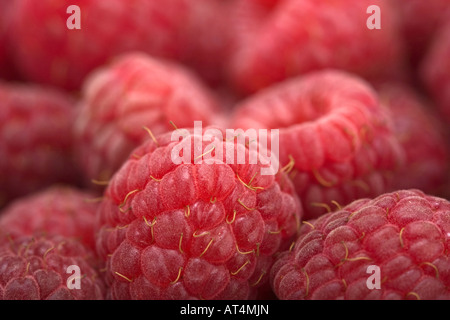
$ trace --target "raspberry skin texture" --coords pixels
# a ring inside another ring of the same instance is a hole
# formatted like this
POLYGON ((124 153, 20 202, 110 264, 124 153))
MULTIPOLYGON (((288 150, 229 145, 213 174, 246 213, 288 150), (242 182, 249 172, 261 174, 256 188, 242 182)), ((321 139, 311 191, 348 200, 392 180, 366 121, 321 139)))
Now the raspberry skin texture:
POLYGON ((115 56, 131 50, 140 50, 159 57, 178 59, 181 55, 181 39, 188 17, 190 4, 183 0, 166 0, 162 6, 160 1, 137 0, 133 1, 114 0, 106 2, 101 2, 94 0, 80 0, 75 3, 80 9, 81 29, 69 30, 66 24, 70 16, 66 11, 69 5, 63 1, 42 0, 38 2, 31 0, 18 0, 14 6, 12 36, 17 64, 24 78, 31 81, 53 85, 69 90, 78 91, 85 77, 93 70, 102 65, 115 56))
POLYGON ((94 231, 96 211, 98 207, 95 193, 67 185, 55 185, 46 189, 38 191, 27 196, 22 197, 12 202, 0 212, 0 236, 5 235, 3 238, 13 239, 35 235, 58 235, 75 238, 93 251, 95 251, 95 242, 94 231))
MULTIPOLYGON (((202 136, 197 132, 190 131, 182 141, 172 141, 172 132, 166 133, 149 140, 133 151, 130 157, 113 177, 104 193, 104 198, 97 213, 97 252, 106 264, 106 281, 110 288, 110 299, 160 299, 169 300, 192 299, 252 299, 269 289, 268 275, 276 253, 286 249, 295 237, 302 216, 300 204, 289 179, 280 171, 275 175, 262 175, 258 172, 264 165, 259 162, 254 164, 228 164, 215 158, 211 164, 205 158, 207 152, 200 158, 192 156, 191 163, 174 164, 171 160, 171 153, 184 141, 191 143, 201 143, 201 151, 211 147, 210 143, 202 142, 202 136)), ((248 156, 254 151, 237 141, 223 140, 214 140, 215 150, 234 153, 239 149, 248 156)), ((203 128, 203 135, 207 132, 210 128, 203 128)))
POLYGON ((96 266, 96 261, 93 257, 93 253, 79 242, 72 238, 57 236, 42 235, 14 239, 14 241, 4 242, 0 247, 0 300, 104 300, 106 292, 104 282, 99 276, 96 266), (78 266, 81 273, 79 289, 75 288, 69 289, 69 282, 74 280, 68 278, 73 275, 73 271, 68 273, 68 266, 78 266))
POLYGON ((30 84, 7 82, 0 82, 0 138, 1 142, 0 147, 0 207, 12 200, 56 183, 79 184, 80 170, 73 160, 72 126, 75 119, 75 110, 73 98, 62 92, 36 84, 30 84))
POLYGON ((447 139, 448 135, 445 120, 441 119, 435 105, 425 95, 405 84, 391 81, 376 86, 381 101, 391 111, 394 125, 394 131, 405 151, 405 165, 396 172, 398 178, 394 179, 393 190, 415 188, 429 194, 444 196, 442 192, 448 179, 446 175, 449 170, 450 156, 447 139))
POLYGON ((428 93, 432 98, 447 121, 447 123, 450 123, 450 63, 448 57, 450 54, 450 23, 446 23, 436 34, 421 63, 419 70, 419 76, 428 93))
MULTIPOLYGON (((245 96, 286 79, 313 71, 331 68, 339 69, 354 73, 370 80, 390 78, 403 79, 409 71, 404 61, 405 51, 403 40, 399 32, 397 15, 391 2, 366 0, 354 2, 349 0, 322 1, 304 0, 282 0, 271 9, 260 5, 255 5, 257 12, 266 10, 266 14, 259 15, 260 21, 237 20, 236 31, 237 36, 234 45, 235 49, 229 62, 229 78, 232 85, 245 96), (371 16, 365 12, 372 5, 378 5, 382 14, 381 29, 371 30, 367 27, 367 19, 371 16)), ((256 15, 237 12, 237 16, 246 16, 250 19, 256 15)), ((252 5, 245 4, 242 10, 252 10, 252 5)))
POLYGON ((271 284, 278 298, 297 300, 305 299, 312 300, 336 299, 355 300, 371 299, 378 300, 395 300, 412 299, 433 300, 450 299, 450 262, 448 254, 450 234, 450 204, 448 200, 425 194, 416 188, 387 193, 372 199, 360 199, 339 210, 325 214, 317 219, 305 222, 300 229, 300 235, 291 249, 281 254, 271 270, 271 284), (367 284, 372 273, 367 272, 369 266, 378 266, 380 271, 380 289, 370 289, 367 284))
POLYGON ((156 135, 177 127, 192 127, 194 121, 202 121, 204 125, 221 124, 225 121, 214 95, 195 74, 178 63, 155 58, 141 52, 133 52, 119 56, 109 64, 93 72, 85 81, 74 127, 75 146, 78 162, 84 173, 89 184, 91 180, 107 181, 126 159, 131 151, 149 137, 146 128, 156 135))
POLYGON ((242 129, 255 128, 279 129, 280 164, 292 179, 302 203, 305 219, 313 219, 337 206, 347 204, 362 197, 371 197, 389 191, 392 186, 393 173, 404 163, 404 151, 393 130, 393 124, 389 110, 380 104, 377 94, 371 85, 358 76, 343 71, 328 69, 314 72, 290 79, 265 89, 244 100, 236 106, 231 122, 233 127, 242 129))

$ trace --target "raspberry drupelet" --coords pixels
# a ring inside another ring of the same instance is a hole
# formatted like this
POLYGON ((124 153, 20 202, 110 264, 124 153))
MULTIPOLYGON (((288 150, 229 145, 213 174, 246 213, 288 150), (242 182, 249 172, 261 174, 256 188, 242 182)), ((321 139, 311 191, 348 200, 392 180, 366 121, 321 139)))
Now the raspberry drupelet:
POLYGON ((4 242, 0 245, 0 300, 102 300, 106 297, 105 285, 99 274, 97 261, 94 256, 94 252, 80 242, 72 238, 54 235, 38 235, 18 238, 4 242), (72 269, 77 267, 80 273, 78 279, 72 269), (78 286, 75 281, 79 281, 78 286))
MULTIPOLYGON (((154 137, 133 151, 130 157, 112 178, 106 190, 98 214, 97 251, 106 263, 106 275, 112 299, 251 299, 268 290, 268 276, 275 254, 289 245, 294 238, 302 216, 301 207, 289 179, 280 171, 274 175, 261 175, 260 170, 268 165, 259 160, 254 164, 247 161, 243 164, 229 164, 219 159, 205 159, 214 153, 214 158, 222 149, 224 155, 244 154, 247 160, 254 151, 249 149, 247 145, 236 140, 216 139, 213 151, 209 142, 202 142, 202 134, 179 128, 187 135, 180 141, 173 141, 171 132, 154 137), (200 157, 188 156, 191 162, 176 164, 172 161, 171 156, 181 143, 201 145, 200 157)), ((210 128, 204 128, 203 134, 210 128)))
POLYGON ((305 219, 316 217, 340 205, 345 205, 358 198, 378 195, 390 190, 393 186, 394 173, 404 162, 404 150, 394 132, 391 112, 379 102, 379 98, 373 87, 361 78, 343 71, 327 69, 290 79, 260 91, 237 105, 231 122, 233 127, 246 130, 250 128, 279 129, 280 163, 293 181, 303 206, 305 219))
POLYGON ((173 129, 173 124, 179 127, 192 127, 195 121, 202 121, 204 125, 223 125, 225 118, 215 96, 194 73, 176 62, 153 57, 141 52, 130 52, 115 58, 111 63, 92 73, 84 83, 81 100, 78 106, 78 112, 74 127, 76 157, 88 185, 92 185, 90 180, 107 181, 122 164, 132 150, 142 143, 148 137, 147 128, 156 135, 173 129))
POLYGON ((289 250, 281 254, 271 270, 271 284, 278 298, 283 299, 340 299, 355 300, 370 299, 381 300, 416 299, 431 300, 450 299, 450 262, 448 254, 450 239, 450 201, 430 195, 415 189, 409 189, 387 193, 371 199, 360 199, 338 210, 326 214, 316 219, 303 222, 299 237, 289 250))

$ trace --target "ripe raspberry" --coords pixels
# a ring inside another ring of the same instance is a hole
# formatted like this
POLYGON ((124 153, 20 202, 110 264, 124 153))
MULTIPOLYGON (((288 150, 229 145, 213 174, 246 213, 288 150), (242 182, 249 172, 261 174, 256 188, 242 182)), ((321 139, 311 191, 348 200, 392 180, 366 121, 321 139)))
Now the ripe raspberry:
POLYGON ((204 86, 196 76, 180 65, 154 58, 142 53, 128 53, 119 57, 109 65, 95 71, 87 80, 84 87, 82 100, 75 126, 76 153, 80 164, 89 181, 93 179, 103 181, 108 180, 128 156, 130 152, 149 136, 144 127, 149 128, 154 134, 158 134, 173 129, 171 122, 180 127, 193 127, 193 120, 202 121, 205 125, 219 124, 223 121, 214 97, 210 91, 204 86))
POLYGON ((106 275, 113 299, 248 299, 269 288, 267 276, 275 253, 287 248, 295 235, 301 215, 300 205, 290 182, 284 174, 279 172, 275 175, 263 175, 260 170, 270 167, 260 159, 265 159, 262 154, 257 163, 248 162, 252 155, 258 155, 255 150, 238 141, 223 139, 223 132, 213 140, 214 150, 209 142, 202 141, 211 128, 203 128, 202 133, 178 129, 173 133, 185 135, 183 140, 172 139, 172 133, 166 133, 148 141, 136 149, 130 157, 113 177, 104 193, 104 198, 98 211, 97 253, 106 261, 106 275), (183 153, 188 163, 175 164, 172 157, 182 145, 193 145, 194 155, 183 153), (234 155, 245 154, 245 164, 228 164, 220 160, 220 152, 235 159, 234 155))
POLYGON ((393 131, 390 115, 387 109, 380 105, 377 94, 372 87, 359 77, 338 70, 323 70, 287 80, 257 93, 238 104, 232 122, 233 127, 242 129, 259 128, 279 129, 280 163, 290 174, 303 205, 305 220, 321 215, 336 204, 345 205, 358 198, 378 195, 391 189, 392 174, 404 160, 403 150, 393 131))
POLYGON ((0 142, 0 203, 0 207, 13 199, 45 187, 57 182, 78 184, 79 172, 72 159, 72 125, 75 118, 73 100, 63 93, 38 85, 0 82, 0 142))
POLYGON ((449 123, 450 121, 450 61, 448 58, 450 55, 450 22, 446 26, 441 29, 436 35, 420 66, 420 76, 423 83, 431 96, 449 123))
POLYGON ((84 79, 93 69, 102 65, 116 55, 132 50, 141 50, 150 54, 173 59, 180 57, 181 41, 191 5, 189 0, 166 0, 162 3, 158 0, 136 0, 132 1, 114 0, 105 1, 89 0, 79 0, 74 3, 80 8, 81 29, 68 30, 67 21, 71 15, 66 12, 70 4, 64 1, 42 0, 38 2, 31 0, 16 0, 12 32, 15 45, 14 49, 18 65, 24 76, 29 80, 58 86, 71 90, 78 90, 84 79))
POLYGON ((395 132, 406 154, 406 162, 397 172, 393 187, 394 190, 416 188, 433 195, 440 195, 441 190, 447 180, 446 175, 449 169, 450 157, 447 141, 447 131, 442 120, 438 116, 434 105, 411 87, 400 83, 389 82, 376 86, 380 99, 392 112, 395 132))
POLYGON ((346 299, 350 300, 371 299, 450 299, 450 261, 448 256, 450 233, 450 202, 444 199, 425 194, 418 190, 409 189, 384 194, 373 199, 361 199, 337 211, 326 214, 315 220, 305 221, 300 230, 300 235, 291 249, 281 254, 271 270, 271 283, 278 298, 283 299, 346 299), (377 280, 369 279, 374 272, 368 270, 369 266, 379 267, 379 289, 369 289, 368 283, 375 285, 377 280))
POLYGON ((8 238, 17 238, 39 234, 59 235, 63 236, 76 238, 83 244, 95 251, 94 227, 96 210, 99 204, 91 201, 95 196, 93 193, 70 186, 57 185, 34 193, 16 200, 0 212, 0 234, 8 235, 8 238))
MULTIPOLYGON (((335 68, 355 73, 368 79, 389 78, 402 78, 407 71, 404 62, 404 47, 399 33, 397 17, 390 1, 363 0, 359 1, 345 0, 330 1, 324 0, 286 0, 280 2, 257 22, 243 22, 246 26, 250 25, 258 28, 250 28, 251 35, 237 36, 236 50, 230 61, 230 79, 234 86, 244 94, 252 93, 270 85, 300 74, 326 68, 335 68), (372 5, 379 6, 382 16, 380 29, 372 30, 367 27, 367 21, 371 15, 365 12, 372 5)), ((236 27, 239 33, 241 26, 240 22, 236 27)))
POLYGON ((92 258, 92 252, 74 239, 58 236, 37 236, 31 237, 19 238, 14 241, 3 243, 0 247, 0 300, 103 300, 105 295, 105 287, 95 268, 95 262, 92 258), (75 288, 70 288, 73 283, 73 272, 68 266, 78 266, 81 273, 79 289, 75 288))

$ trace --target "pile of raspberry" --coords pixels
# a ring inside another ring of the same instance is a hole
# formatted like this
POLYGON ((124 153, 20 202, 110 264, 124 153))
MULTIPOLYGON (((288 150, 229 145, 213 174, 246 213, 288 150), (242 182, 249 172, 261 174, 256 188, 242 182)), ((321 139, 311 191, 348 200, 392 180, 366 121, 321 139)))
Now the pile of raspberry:
POLYGON ((450 300, 450 5, 447 0, 357 0, 135 0, 80 0, 73 4, 50 0, 0 0, 0 300, 450 300))

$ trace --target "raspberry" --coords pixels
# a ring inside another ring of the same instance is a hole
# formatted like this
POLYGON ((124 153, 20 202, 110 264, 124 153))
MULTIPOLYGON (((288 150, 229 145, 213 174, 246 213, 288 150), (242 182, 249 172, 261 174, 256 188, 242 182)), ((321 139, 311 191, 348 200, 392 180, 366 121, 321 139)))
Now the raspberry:
POLYGON ((450 122, 450 62, 448 58, 450 54, 450 23, 440 29, 435 36, 434 39, 425 55, 424 59, 422 60, 419 71, 422 82, 425 86, 428 92, 448 122, 450 122))
POLYGON ((111 0, 107 2, 92 0, 79 0, 75 3, 80 9, 81 29, 68 30, 67 21, 71 15, 66 12, 70 4, 63 1, 44 0, 37 2, 33 0, 18 0, 15 7, 12 32, 14 41, 14 48, 18 66, 26 79, 57 86, 72 90, 78 90, 86 76, 94 69, 102 65, 116 55, 132 50, 140 50, 156 56, 175 59, 181 56, 180 44, 191 5, 185 0, 166 0, 162 6, 160 1, 137 0, 133 1, 111 0))
POLYGON ((360 199, 337 211, 328 213, 315 220, 305 221, 300 230, 300 235, 290 250, 281 254, 271 270, 271 283, 278 298, 283 299, 346 299, 350 300, 371 299, 425 299, 450 299, 450 263, 448 255, 450 232, 450 202, 444 199, 429 195, 418 190, 410 189, 384 194, 372 199, 360 199), (376 285, 377 279, 369 279, 371 272, 369 266, 379 267, 378 289, 373 288, 368 284, 376 285))
POLYGON ((390 113, 379 103, 377 94, 371 86, 361 78, 343 71, 331 70, 322 70, 298 77, 292 78, 257 93, 238 104, 232 122, 233 128, 254 129, 264 128, 273 129, 279 128, 280 164, 289 172, 303 205, 305 219, 310 219, 324 213, 336 204, 344 205, 361 197, 375 196, 390 190, 392 183, 392 175, 404 161, 404 152, 393 131, 390 113))
POLYGON ((417 188, 427 193, 436 195, 440 194, 447 179, 445 174, 449 171, 450 156, 447 141, 447 131, 442 120, 438 116, 435 106, 425 97, 411 87, 401 83, 388 82, 377 86, 380 99, 392 112, 395 132, 405 152, 406 161, 404 166, 397 171, 397 177, 394 181, 393 189, 417 188))
POLYGON ((7 234, 9 239, 40 234, 58 235, 76 238, 84 245, 89 247, 95 251, 94 227, 96 210, 98 206, 98 203, 90 201, 95 199, 93 193, 70 186, 60 185, 56 185, 23 197, 16 200, 0 212, 0 234, 7 234))
MULTIPOLYGON (((397 17, 390 2, 365 0, 360 1, 342 0, 334 1, 296 0, 281 1, 265 14, 260 15, 260 21, 238 23, 236 33, 240 34, 243 25, 245 31, 242 37, 238 36, 235 45, 236 49, 230 60, 230 80, 234 87, 245 95, 256 91, 291 77, 317 70, 328 68, 335 68, 355 73, 367 79, 390 78, 404 78, 407 71, 404 61, 404 46, 399 32, 397 17), (371 30, 366 26, 370 15, 365 12, 372 5, 378 5, 382 16, 381 29, 371 30)), ((245 15, 251 19, 255 15, 244 13, 235 13, 239 16, 245 15)), ((262 11, 260 5, 256 11, 262 11)))
POLYGON ((148 134, 144 128, 150 129, 154 134, 158 134, 173 129, 171 122, 176 126, 183 127, 193 126, 193 120, 203 121, 204 124, 218 124, 223 121, 214 97, 198 78, 182 66, 168 61, 151 57, 143 53, 133 52, 118 57, 109 65, 97 70, 87 79, 85 84, 80 108, 75 126, 76 153, 81 167, 89 180, 94 179, 104 181, 108 180, 128 156, 130 152, 147 138, 148 134))
POLYGON ((105 287, 95 268, 95 262, 92 258, 92 252, 79 242, 73 239, 59 236, 37 236, 20 238, 10 242, 3 243, 0 247, 0 300, 103 300, 105 295, 105 287), (69 286, 72 282, 70 266, 78 266, 81 274, 79 288, 69 286))
POLYGON ((149 140, 135 150, 126 162, 114 175, 105 191, 103 200, 98 211, 97 253, 106 261, 106 275, 113 299, 251 299, 268 289, 268 274, 275 253, 286 248, 295 235, 301 215, 300 205, 290 182, 282 172, 272 175, 263 175, 260 170, 269 167, 261 161, 249 163, 250 156, 256 152, 237 140, 213 139, 214 151, 209 142, 202 141, 211 127, 203 129, 202 133, 178 129, 173 134, 183 134, 185 139, 172 141, 172 133, 166 133, 149 140), (183 153, 188 159, 187 163, 174 164, 172 156, 182 144, 192 145, 201 157, 183 153), (229 156, 245 153, 245 164, 228 164, 216 158, 220 151, 229 156))
POLYGON ((62 183, 77 184, 79 180, 79 170, 72 160, 73 154, 72 145, 72 125, 75 117, 74 104, 72 98, 61 92, 35 84, 4 83, 0 84, 0 138, 1 142, 0 147, 0 207, 10 201, 16 198, 58 182, 62 183))
POLYGON ((405 40, 410 61, 415 69, 424 56, 431 43, 433 38, 437 32, 446 22, 450 17, 450 7, 447 0, 434 0, 428 1, 414 0, 408 1, 394 1, 399 13, 400 21, 400 28, 402 36, 405 40))

